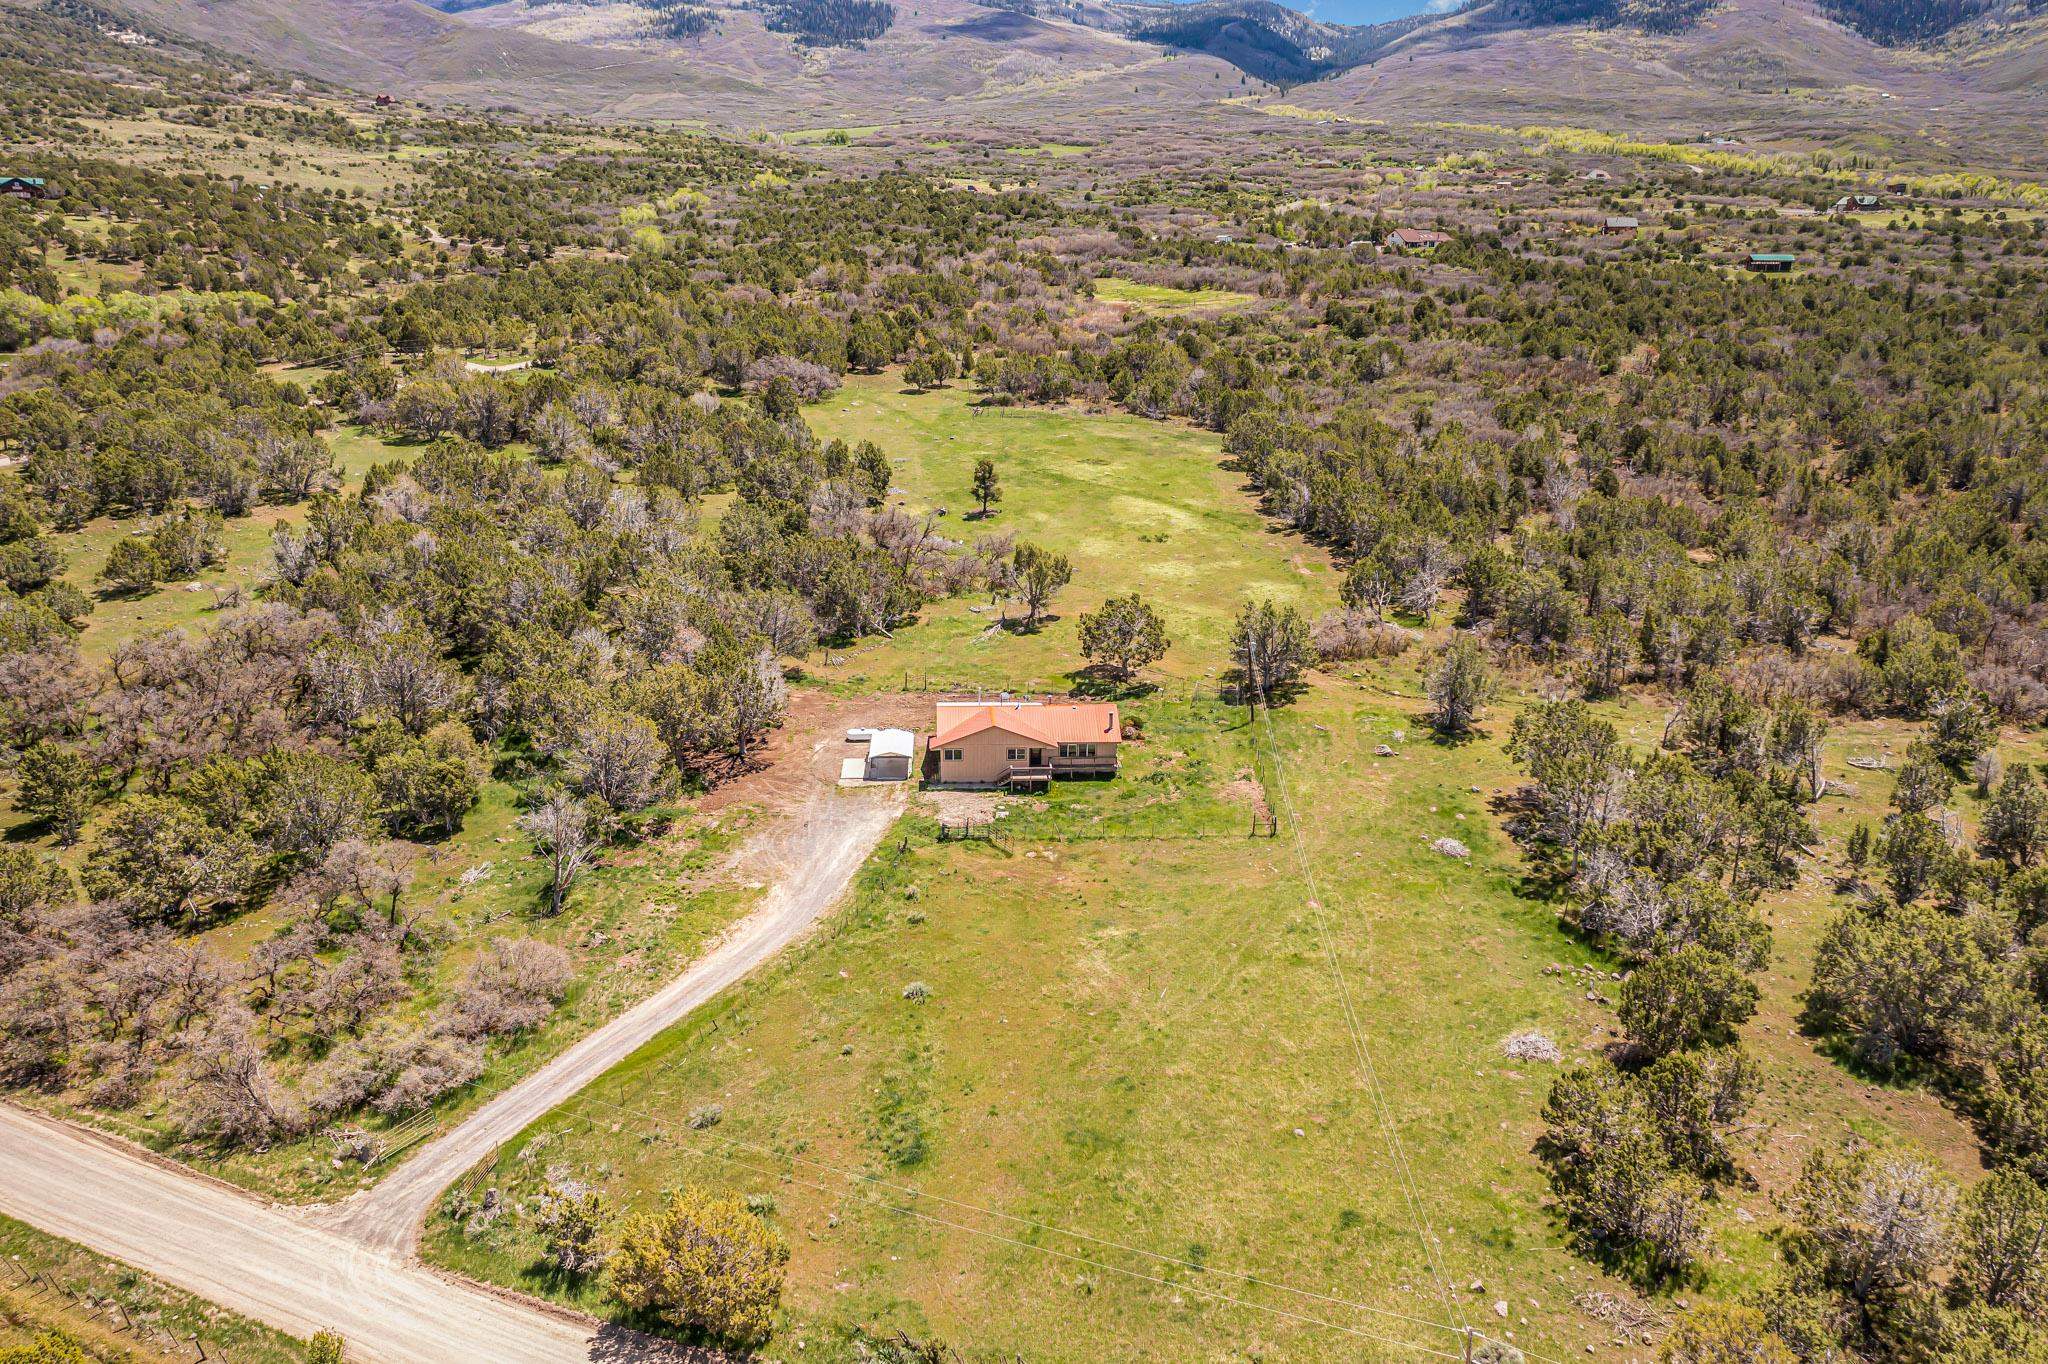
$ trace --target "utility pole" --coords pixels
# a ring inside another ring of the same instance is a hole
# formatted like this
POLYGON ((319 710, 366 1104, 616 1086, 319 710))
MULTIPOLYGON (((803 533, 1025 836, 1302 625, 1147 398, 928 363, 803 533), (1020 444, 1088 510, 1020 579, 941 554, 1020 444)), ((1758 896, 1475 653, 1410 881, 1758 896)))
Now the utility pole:
POLYGON ((1257 650, 1257 639, 1255 630, 1247 635, 1246 643, 1247 653, 1247 676, 1246 680, 1247 692, 1248 725, 1256 723, 1256 703, 1260 695, 1257 650))

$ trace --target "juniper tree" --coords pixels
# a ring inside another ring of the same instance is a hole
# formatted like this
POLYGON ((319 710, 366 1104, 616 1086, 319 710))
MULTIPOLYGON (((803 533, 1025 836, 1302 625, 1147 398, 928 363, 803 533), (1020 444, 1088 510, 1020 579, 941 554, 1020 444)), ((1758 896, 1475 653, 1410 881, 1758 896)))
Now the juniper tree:
POLYGON ((97 800, 97 769, 82 753, 70 748, 43 741, 23 752, 17 771, 19 808, 47 826, 65 847, 75 843, 97 800))
POLYGON ((1108 599, 1099 610, 1082 614, 1080 621, 1080 644, 1083 655, 1121 681, 1129 681, 1138 671, 1161 658, 1170 645, 1159 613, 1134 593, 1127 597, 1108 599))
POLYGON ((1269 701, 1290 691, 1315 660, 1309 625, 1296 608, 1265 601, 1256 604, 1247 602, 1240 609, 1231 635, 1231 656, 1237 681, 1247 696, 1269 701))
POLYGON ((998 473, 993 460, 984 457, 978 460, 973 470, 972 483, 973 494, 978 505, 980 514, 984 519, 991 514, 991 507, 1003 499, 998 473))
POLYGON ((612 1294, 627 1308, 648 1313, 720 1341, 742 1348, 756 1346, 767 1340, 781 1295, 789 1250, 782 1238, 736 1196, 719 1196, 692 1186, 667 1193, 659 1211, 630 1214, 622 1221, 608 1259, 607 1274, 612 1294))
POLYGON ((1026 627, 1035 626, 1053 597, 1072 580, 1072 566, 1066 556, 1026 543, 1019 543, 1013 554, 1017 595, 1026 607, 1026 627))
POLYGON ((2048 792, 2044 792, 2028 765, 2018 764, 2007 773, 1982 814, 1981 833, 1985 846, 2015 867, 2033 866, 2048 845, 2048 792))
POLYGON ((1498 681, 1483 646, 1470 636, 1458 635, 1439 653, 1428 678, 1431 724, 1441 736, 1461 737, 1471 733, 1484 710, 1498 692, 1498 681))

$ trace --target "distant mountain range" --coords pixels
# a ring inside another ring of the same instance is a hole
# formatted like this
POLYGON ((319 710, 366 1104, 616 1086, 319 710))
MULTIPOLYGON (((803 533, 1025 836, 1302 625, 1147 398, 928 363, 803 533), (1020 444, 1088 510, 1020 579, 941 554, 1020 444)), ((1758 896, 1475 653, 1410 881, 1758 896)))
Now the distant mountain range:
MULTIPOLYGON (((1443 25, 1463 9, 1484 9, 1505 26, 1589 25, 1663 34, 1685 33, 1723 5, 1721 0, 1475 0, 1438 4, 1411 18, 1371 25, 1331 24, 1270 0, 983 0, 990 8, 1055 19, 1165 47, 1215 56, 1260 79, 1287 85, 1317 79, 1370 62, 1410 34, 1443 25)), ((2048 11, 2048 0, 1817 0, 1822 9, 1845 28, 1877 44, 1929 43, 1987 17, 2014 22, 2048 11)), ((893 25, 895 6, 887 0, 622 0, 657 17, 689 9, 712 19, 722 10, 753 10, 769 17, 769 27, 814 44, 843 45, 877 39, 893 25)), ((565 7, 546 0, 429 0, 447 13, 496 10, 550 13, 565 7)), ((573 0, 572 6, 588 11, 617 9, 612 0, 573 0)))
POLYGON ((542 111, 794 126, 967 116, 994 122, 1178 108, 1281 87, 1293 108, 1368 116, 1563 123, 1658 135, 1794 128, 1803 137, 1891 146, 1902 137, 1940 147, 2007 138, 2015 166, 2044 163, 2042 82, 2048 79, 2048 0, 1470 0, 1458 9, 1369 26, 1329 24, 1269 0, 434 0, 103 0, 270 63, 369 89, 542 111))
POLYGON ((1054 18, 1182 51, 1197 52, 1218 58, 1259 79, 1284 86, 1321 78, 1367 61, 1407 33, 1436 22, 1438 16, 1426 14, 1388 23, 1361 26, 1324 23, 1271 0, 1155 0, 1149 4, 1126 0, 987 0, 991 4, 1022 13, 1054 18))

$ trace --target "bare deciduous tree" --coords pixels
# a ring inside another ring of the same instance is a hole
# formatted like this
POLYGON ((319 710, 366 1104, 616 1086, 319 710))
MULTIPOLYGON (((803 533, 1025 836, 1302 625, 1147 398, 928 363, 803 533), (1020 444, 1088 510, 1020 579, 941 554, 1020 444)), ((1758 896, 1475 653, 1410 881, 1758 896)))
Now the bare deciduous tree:
POLYGON ((479 1037, 519 1031, 543 1022, 561 997, 574 971, 569 953, 557 945, 534 939, 501 939, 492 943, 472 964, 455 997, 453 1008, 443 1027, 452 1034, 465 1037, 479 1037))
POLYGON ((520 828, 534 841, 537 853, 549 861, 549 914, 558 914, 576 880, 595 858, 598 848, 589 811, 582 801, 565 792, 556 792, 520 818, 520 828))
POLYGON ((297 1133, 304 1125, 303 1108, 271 1071, 256 1040, 254 1018, 243 1008, 233 1007, 212 1015, 180 1062, 176 1117, 181 1128, 190 1135, 207 1137, 232 1146, 266 1141, 297 1133))

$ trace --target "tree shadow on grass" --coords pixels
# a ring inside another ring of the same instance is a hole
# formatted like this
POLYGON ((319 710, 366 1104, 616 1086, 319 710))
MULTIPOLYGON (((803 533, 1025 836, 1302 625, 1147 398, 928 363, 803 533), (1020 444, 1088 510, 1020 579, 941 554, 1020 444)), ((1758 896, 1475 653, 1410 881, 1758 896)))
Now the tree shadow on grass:
POLYGON ((38 843, 52 831, 51 821, 43 818, 34 818, 8 827, 0 836, 0 844, 16 845, 38 843))
POLYGON ((1562 848, 1537 836, 1541 810, 1536 789, 1533 785, 1524 785, 1518 788, 1490 796, 1485 803, 1487 808, 1523 855, 1525 870, 1517 885, 1517 894, 1524 898, 1559 904, 1566 900, 1574 876, 1570 855, 1562 848))
POLYGON ((1907 1092, 1923 1089, 1945 1094, 1945 1077, 1939 1067, 1918 1057, 1902 1053, 1889 1064, 1873 1060, 1859 1052, 1852 1037, 1827 1015, 1819 1003, 1810 997, 1803 1000, 1795 1021, 1799 1034, 1813 1042, 1816 1050, 1861 1083, 1886 1092, 1907 1092))
POLYGON ((1156 682, 1135 678, 1121 678, 1102 665, 1091 665, 1069 674, 1073 695, 1094 700, 1133 701, 1155 694, 1160 688, 1156 682))
POLYGON ((90 594, 97 602, 104 604, 142 601, 157 595, 166 590, 165 584, 161 583, 139 584, 106 584, 93 589, 90 594))
POLYGON ((710 756, 693 763, 685 779, 701 794, 740 778, 765 770, 770 766, 766 742, 757 743, 744 755, 728 752, 710 756))
MULTIPOLYGON (((1603 1238, 1571 1220, 1553 1198, 1546 1201, 1551 1223, 1561 1239, 1589 1262, 1610 1274, 1625 1280, 1645 1294, 1666 1293, 1682 1289, 1699 1289, 1707 1282, 1703 1269, 1675 1270, 1659 1264, 1642 1244, 1618 1244, 1603 1238)), ((1544 1138, 1540 1138, 1529 1148, 1532 1156, 1549 1171, 1551 1165, 1544 1138)))
POLYGON ((754 1357, 751 1351, 732 1351, 707 1342, 683 1340, 650 1333, 619 1321, 611 1321, 600 1326, 590 1345, 588 1359, 599 1364, 733 1364, 754 1357))
MULTIPOLYGON (((1263 699, 1268 710, 1292 704, 1308 691, 1308 685, 1305 673, 1287 681, 1273 684, 1266 688, 1263 699)), ((1225 674, 1220 692, 1220 698, 1227 706, 1248 707, 1257 699, 1240 670, 1233 669, 1225 674)))
POLYGON ((1426 719, 1422 722, 1427 726, 1429 741, 1441 749, 1458 750, 1490 737, 1490 731, 1474 725, 1458 732, 1448 732, 1438 729, 1426 719))

